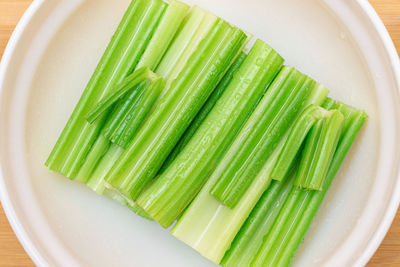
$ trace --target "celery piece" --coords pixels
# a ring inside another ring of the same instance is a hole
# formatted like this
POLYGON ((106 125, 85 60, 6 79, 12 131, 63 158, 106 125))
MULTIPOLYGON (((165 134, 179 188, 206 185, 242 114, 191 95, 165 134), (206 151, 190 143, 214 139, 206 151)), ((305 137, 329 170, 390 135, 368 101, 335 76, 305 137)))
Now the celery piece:
POLYGON ((167 88, 170 84, 184 68, 189 58, 197 49, 200 43, 210 32, 215 26, 219 19, 214 15, 196 6, 194 6, 185 18, 181 26, 157 68, 155 72, 167 80, 167 88))
POLYGON ((136 103, 136 105, 132 105, 131 110, 126 118, 127 123, 119 125, 118 129, 111 135, 110 140, 114 143, 126 149, 137 130, 140 124, 144 121, 145 117, 149 112, 155 102, 161 91, 164 88, 165 84, 164 80, 162 78, 158 78, 150 83, 144 91, 143 96, 136 103))
POLYGON ((106 124, 103 128, 102 133, 96 141, 85 162, 79 172, 76 179, 84 183, 98 193, 103 192, 104 188, 103 182, 106 170, 108 171, 116 160, 122 153, 119 149, 115 148, 113 144, 125 149, 152 106, 164 85, 164 80, 155 74, 148 83, 142 83, 130 94, 128 99, 125 99, 115 107, 106 124), (138 97, 137 91, 140 95, 138 97))
POLYGON ((161 99, 133 139, 129 146, 117 161, 106 177, 108 187, 116 189, 128 199, 135 201, 147 184, 152 180, 159 170, 162 164, 196 114, 200 109, 234 60, 241 51, 246 40, 246 35, 240 29, 232 27, 223 20, 218 19, 218 23, 201 42, 190 58, 177 79, 172 82, 169 89, 166 89, 166 94, 161 99))
MULTIPOLYGON (((147 69, 141 66, 146 66, 151 69, 155 69, 179 28, 189 7, 185 4, 178 1, 172 0, 169 4, 158 26, 137 66, 137 72, 140 69, 148 71, 147 69)), ((89 187, 99 193, 103 191, 103 184, 102 182, 106 172, 114 165, 101 159, 101 165, 99 162, 102 157, 115 161, 121 153, 118 148, 114 148, 110 147, 110 143, 101 134, 97 139, 87 157, 76 178, 78 180, 85 183, 90 183, 89 187)), ((126 146, 125 142, 131 138, 127 135, 132 135, 133 128, 129 130, 127 129, 125 134, 118 138, 118 142, 122 142, 122 145, 126 146)), ((102 133, 109 137, 114 138, 117 136, 106 133, 106 129, 102 128, 102 133)), ((136 117, 132 119, 133 126, 137 123, 139 123, 139 118, 136 117)), ((128 101, 124 102, 125 108, 129 108, 131 103, 128 101)), ((138 100, 131 94, 131 102, 138 100)), ((144 101, 144 105, 151 105, 148 101, 144 101)), ((150 95, 148 100, 152 99, 155 95, 150 95)), ((117 112, 113 111, 115 117, 117 112)), ((110 120, 115 122, 115 119, 108 119, 110 120)), ((155 91, 150 92, 155 93, 155 91)))
POLYGON ((159 172, 161 173, 167 168, 183 149, 187 144, 213 108, 228 86, 234 75, 237 71, 243 62, 246 57, 246 55, 243 51, 236 59, 225 75, 202 108, 196 116, 186 131, 163 164, 159 172))
POLYGON ((301 115, 294 124, 286 141, 282 151, 273 170, 271 175, 272 179, 280 181, 286 176, 293 163, 295 158, 299 151, 302 144, 310 130, 312 128, 316 121, 323 117, 326 112, 323 108, 314 105, 310 105, 309 107, 305 109, 301 115))
MULTIPOLYGON (((136 93, 141 90, 136 90, 141 83, 154 77, 155 75, 148 67, 144 67, 135 71, 127 77, 120 83, 115 91, 98 103, 96 107, 91 111, 87 117, 88 122, 92 123, 102 115, 108 112, 113 106, 117 102, 126 95, 133 91, 136 93)), ((138 88, 143 88, 143 85, 140 87, 138 88)))
MULTIPOLYGON (((162 57, 160 64, 167 70, 178 69, 183 69, 177 66, 177 62, 187 62, 188 56, 196 50, 196 45, 198 45, 198 41, 193 41, 192 39, 204 38, 211 29, 211 27, 216 21, 217 17, 195 6, 187 15, 178 30, 178 31, 166 53, 166 56, 162 57), (186 58, 184 61, 179 53, 174 54, 170 51, 175 49, 180 52, 186 48, 186 58), (200 23, 203 19, 204 23, 200 23)), ((104 155, 99 153, 97 156, 97 161, 91 161, 96 163, 95 168, 85 172, 86 174, 91 173, 90 178, 85 177, 88 186, 98 193, 101 194, 104 190, 104 178, 114 164, 123 152, 123 149, 112 143, 104 155)), ((141 62, 152 65, 150 61, 154 60, 154 57, 150 57, 146 60, 141 62)), ((103 138, 99 137, 95 144, 103 144, 104 142, 103 138)), ((168 74, 157 71, 157 74, 164 76, 168 81, 168 74)), ((175 7, 171 6, 172 2, 168 7, 165 16, 168 14, 168 9, 175 9, 175 7)), ((163 27, 163 20, 158 27, 163 27)), ((154 38, 157 38, 157 33, 155 33, 154 38)), ((153 104, 154 107, 157 104, 153 104)))
POLYGON ((102 135, 99 135, 92 147, 84 163, 75 177, 76 180, 81 182, 85 184, 87 184, 95 168, 96 168, 99 161, 106 153, 110 147, 110 141, 102 135))
POLYGON ((182 2, 175 0, 168 0, 168 6, 159 23, 159 25, 156 30, 141 58, 137 65, 137 69, 143 66, 146 66, 152 70, 155 70, 160 62, 164 54, 167 50, 170 45, 184 18, 190 7, 186 4, 182 2))
MULTIPOLYGON (((149 70, 146 66, 135 71, 123 81, 117 90, 98 104, 88 117, 88 121, 92 123, 100 116, 107 115, 107 120, 101 131, 100 135, 95 142, 87 156, 86 159, 75 178, 77 180, 84 183, 88 181, 99 160, 107 151, 110 145, 106 139, 113 141, 112 134, 119 129, 123 130, 130 127, 137 127, 149 110, 154 102, 159 93, 161 88, 164 84, 163 79, 149 70), (115 105, 110 115, 109 110, 115 105), (149 103, 149 97, 151 103, 149 103)), ((124 145, 122 142, 118 144, 124 145)))
POLYGON ((304 189, 313 190, 322 190, 323 183, 338 142, 342 128, 344 119, 343 115, 337 110, 328 111, 326 116, 318 120, 311 130, 308 136, 303 150, 298 173, 295 181, 295 185, 304 189))
MULTIPOLYGON (((88 181, 86 182, 87 186, 97 193, 102 194, 105 190, 105 182, 104 180, 106 175, 121 155, 123 153, 124 149, 118 145, 112 144, 104 155, 99 160, 98 164, 89 177, 88 181)), ((104 137, 100 136, 97 140, 105 139, 104 137)), ((107 140, 108 144, 110 142, 107 140)))
MULTIPOLYGON (((196 250, 205 257, 218 264, 229 247, 240 228, 263 193, 267 188, 271 181, 270 174, 280 152, 287 137, 288 133, 279 141, 279 144, 254 181, 234 209, 225 206, 209 193, 220 175, 231 162, 227 156, 232 149, 240 149, 241 145, 248 137, 252 132, 255 122, 259 120, 260 112, 257 111, 257 107, 245 124, 214 172, 171 231, 173 235, 196 250)), ((310 104, 321 105, 329 91, 324 87, 319 85, 315 85, 299 113, 300 113, 310 104)), ((269 88, 258 106, 265 104, 266 100, 269 96, 277 93, 269 88)))
POLYGON ((322 191, 315 190, 311 191, 293 187, 289 196, 273 227, 264 239, 263 243, 250 266, 288 266, 303 239, 329 188, 351 146, 368 116, 362 111, 357 110, 341 103, 338 103, 338 110, 343 114, 345 119, 343 129, 337 147, 330 165, 322 191))
POLYGON ((323 108, 328 110, 335 109, 337 106, 337 101, 332 99, 333 98, 327 97, 324 102, 321 106, 323 108))
POLYGON ((113 110, 108 116, 106 121, 100 133, 114 144, 116 141, 115 137, 116 137, 118 129, 126 127, 126 125, 129 121, 133 112, 137 109, 139 104, 142 100, 145 90, 149 86, 148 81, 145 81, 137 86, 136 88, 126 95, 126 96, 113 106, 113 110))
POLYGON ((58 172, 71 179, 73 179, 82 165, 88 153, 100 132, 103 120, 90 124, 86 119, 87 114, 92 110, 95 105, 114 89, 116 84, 120 83, 124 78, 132 72, 140 58, 165 10, 167 4, 160 0, 136 0, 131 3, 100 61, 86 88, 45 164, 51 170, 58 172))
POLYGON ((211 194, 230 208, 234 208, 241 198, 245 193, 272 153, 300 110, 310 92, 314 84, 313 80, 294 69, 286 66, 279 74, 270 88, 277 94, 269 94, 260 104, 257 108, 258 118, 253 122, 254 126, 249 135, 240 145, 239 150, 231 150, 230 156, 231 162, 211 190, 211 194))
POLYGON ((261 40, 257 40, 225 91, 207 117, 186 146, 171 165, 141 194, 136 203, 165 228, 170 226, 195 196, 211 173, 225 151, 229 146, 245 121, 249 116, 266 89, 280 70, 283 60, 276 52, 261 40))
POLYGON ((221 261, 221 265, 225 267, 250 266, 253 259, 263 241, 263 237, 269 232, 285 201, 293 185, 295 171, 292 173, 292 179, 286 179, 282 182, 272 181, 271 184, 261 197, 236 236, 230 248, 226 253, 221 261))
POLYGON ((138 90, 134 91, 128 95, 126 99, 122 99, 114 109, 107 119, 101 133, 103 135, 112 142, 124 148, 126 148, 131 139, 135 133, 138 127, 150 110, 165 84, 164 80, 156 75, 155 77, 138 86, 138 90))

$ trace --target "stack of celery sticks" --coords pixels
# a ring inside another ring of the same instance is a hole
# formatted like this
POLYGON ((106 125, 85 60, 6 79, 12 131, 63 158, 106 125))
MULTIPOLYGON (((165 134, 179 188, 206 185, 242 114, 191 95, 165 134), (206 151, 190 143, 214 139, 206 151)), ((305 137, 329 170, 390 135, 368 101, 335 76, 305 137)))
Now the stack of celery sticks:
POLYGON ((175 0, 134 0, 128 8, 71 116, 46 162, 49 169, 85 184, 96 192, 113 198, 143 217, 156 221, 165 228, 175 224, 171 233, 210 260, 223 266, 288 266, 295 254, 345 157, 367 117, 364 112, 327 97, 328 89, 290 66, 283 66, 284 59, 268 45, 258 39, 246 53, 245 47, 253 36, 197 6, 192 7, 175 0))

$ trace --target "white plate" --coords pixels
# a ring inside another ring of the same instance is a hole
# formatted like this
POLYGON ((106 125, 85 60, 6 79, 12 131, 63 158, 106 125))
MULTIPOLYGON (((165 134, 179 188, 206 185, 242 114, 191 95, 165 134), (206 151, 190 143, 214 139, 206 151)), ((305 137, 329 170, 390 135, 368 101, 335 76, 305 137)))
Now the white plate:
MULTIPOLYGON (((136 216, 127 209, 103 197, 98 196, 77 182, 72 182, 46 169, 43 164, 95 67, 108 41, 130 0, 36 0, 24 16, 11 39, 3 58, 0 74, 1 98, 1 120, 0 127, 2 176, 0 180, 0 191, 3 205, 14 230, 25 248, 37 265, 48 266, 213 266, 208 261, 174 238, 165 230, 136 216)), ((268 42, 287 59, 287 64, 293 65, 330 88, 332 96, 367 111, 370 117, 344 164, 295 259, 297 266, 361 266, 367 262, 383 238, 394 216, 400 198, 399 173, 399 62, 391 40, 381 22, 367 1, 359 0, 267 0, 195 0, 197 4, 214 12, 268 42)))

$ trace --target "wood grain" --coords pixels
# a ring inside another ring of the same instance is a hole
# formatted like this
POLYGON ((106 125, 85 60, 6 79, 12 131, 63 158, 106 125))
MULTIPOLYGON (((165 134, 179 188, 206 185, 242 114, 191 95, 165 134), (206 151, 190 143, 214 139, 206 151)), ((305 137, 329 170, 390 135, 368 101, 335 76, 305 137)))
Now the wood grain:
MULTIPOLYGON (((34 266, 32 262, 25 252, 15 236, 7 220, 2 208, 0 208, 0 267, 23 266, 34 266)), ((385 239, 376 253, 367 266, 369 267, 392 266, 400 266, 400 213, 399 211, 385 239)), ((0 0, 0 57, 1 57, 10 36, 18 21, 26 9, 32 1, 30 0, 0 0)), ((396 46, 398 52, 400 52, 400 0, 372 0, 370 1, 384 22, 396 46)))

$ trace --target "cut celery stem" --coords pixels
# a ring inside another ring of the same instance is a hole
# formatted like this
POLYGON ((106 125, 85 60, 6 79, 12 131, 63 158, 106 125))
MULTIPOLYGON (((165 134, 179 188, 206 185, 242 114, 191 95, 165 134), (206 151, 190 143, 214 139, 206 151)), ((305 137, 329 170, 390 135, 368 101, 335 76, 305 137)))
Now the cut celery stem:
POLYGON ((155 70, 160 62, 164 54, 167 50, 171 43, 173 38, 178 30, 184 18, 190 7, 186 4, 182 2, 174 0, 168 0, 168 6, 159 23, 159 25, 156 30, 141 58, 137 65, 137 69, 138 68, 145 66, 152 70, 155 70))
POLYGON ((164 227, 169 227, 195 196, 211 173, 245 121, 249 116, 266 89, 280 69, 283 62, 282 58, 271 48, 261 41, 257 40, 222 96, 187 145, 170 166, 141 194, 136 203, 164 227))
POLYGON ((153 80, 144 91, 143 96, 137 101, 137 105, 132 107, 132 111, 128 112, 125 124, 120 124, 119 126, 113 134, 110 139, 112 142, 126 149, 130 142, 140 125, 148 114, 163 88, 164 88, 165 84, 164 80, 160 77, 159 79, 153 80))
POLYGON ((263 244, 260 248, 251 266, 288 266, 301 242, 325 196, 344 159, 367 117, 365 113, 339 103, 339 109, 343 114, 345 118, 345 126, 340 138, 339 142, 331 163, 329 169, 322 191, 309 191, 294 187, 291 191, 290 195, 277 219, 281 223, 277 223, 266 237, 263 244))
POLYGON ((288 231, 294 227, 294 221, 286 219, 291 215, 295 218, 299 217, 303 214, 304 210, 302 207, 305 203, 306 199, 304 195, 301 190, 292 190, 289 195, 282 208, 272 228, 265 238, 263 243, 253 261, 250 265, 256 267, 271 266, 275 266, 274 261, 276 260, 281 248, 282 248, 287 240, 285 238, 285 230, 288 231))
POLYGON ((187 144, 213 108, 228 86, 234 75, 243 62, 246 57, 246 55, 243 51, 237 58, 218 85, 209 98, 190 125, 173 150, 168 156, 161 169, 160 170, 160 174, 167 168, 183 149, 187 144))
POLYGON ((333 98, 327 97, 324 102, 321 106, 323 108, 328 110, 335 109, 337 106, 337 101, 332 99, 333 98))
POLYGON ((286 179, 282 182, 272 181, 271 184, 259 200, 256 205, 236 236, 230 248, 226 253, 220 264, 227 267, 246 266, 250 266, 252 261, 263 241, 264 236, 268 234, 286 199, 293 185, 294 177, 294 172, 291 179, 286 179))
POLYGON ((128 76, 118 85, 118 89, 114 90, 111 94, 98 103, 96 107, 88 114, 87 119, 89 123, 92 123, 102 115, 111 109, 113 105, 126 95, 133 91, 135 93, 142 91, 136 89, 141 89, 145 86, 139 86, 144 82, 152 78, 155 78, 154 75, 149 68, 143 67, 133 72, 133 73, 128 76))
POLYGON ((88 121, 92 123, 100 116, 107 115, 107 120, 102 129, 101 133, 95 142, 86 159, 75 178, 83 183, 87 182, 100 159, 106 152, 109 146, 107 139, 113 142, 117 141, 112 139, 112 135, 119 129, 123 130, 132 126, 137 128, 138 125, 131 125, 131 119, 127 116, 134 117, 133 123, 139 124, 150 109, 164 84, 163 79, 151 72, 146 66, 135 71, 123 81, 117 90, 98 104, 88 117, 88 121), (111 115, 109 111, 112 106, 114 106, 111 115), (148 98, 151 98, 149 103, 148 98), (124 97, 127 93, 128 95, 124 97))
MULTIPOLYGON (((102 194, 105 190, 104 179, 106 175, 119 157, 120 157, 124 150, 124 149, 117 145, 111 143, 110 147, 105 154, 100 160, 97 167, 94 170, 86 184, 90 188, 98 194, 102 194)), ((103 136, 98 139, 105 139, 103 136)))
POLYGON ((164 161, 194 117, 242 49, 247 37, 240 29, 234 28, 220 19, 217 24, 200 44, 188 61, 186 66, 178 78, 174 80, 167 92, 135 136, 127 149, 121 156, 111 170, 106 179, 109 187, 117 190, 127 198, 135 201, 144 188, 156 175, 164 161))
POLYGON ((116 136, 119 129, 125 129, 134 112, 136 111, 140 102, 141 102, 145 92, 145 90, 149 85, 146 81, 138 86, 135 90, 132 91, 117 103, 113 108, 112 112, 108 116, 104 126, 103 127, 101 133, 104 136, 113 143, 116 143, 116 136))
POLYGON ((132 2, 125 14, 86 88, 46 162, 46 166, 52 170, 60 173, 67 177, 73 179, 78 172, 97 137, 100 131, 102 125, 101 121, 91 124, 86 121, 86 117, 89 111, 123 79, 132 72, 149 41, 167 5, 167 4, 160 0, 138 0, 132 2))
MULTIPOLYGON (((96 162, 100 162, 92 173, 87 171, 80 173, 87 169, 93 170, 92 163, 86 167, 85 164, 78 176, 83 178, 86 177, 90 177, 87 185, 95 191, 101 194, 104 190, 104 178, 113 165, 122 153, 124 150, 117 147, 126 148, 139 126, 142 122, 154 103, 165 83, 162 78, 153 77, 155 78, 143 89, 142 87, 143 97, 138 98, 136 105, 132 105, 130 109, 124 119, 127 123, 124 123, 119 120, 116 129, 111 136, 105 136, 101 135, 96 142, 102 145, 105 154, 101 159, 100 152, 92 149, 91 153, 93 152, 98 157, 94 156, 96 162), (110 139, 113 144, 109 147, 109 142, 104 139, 110 139)), ((93 161, 87 161, 88 164, 93 161)))
MULTIPOLYGON (((221 174, 221 170, 223 171, 230 162, 226 154, 210 178, 190 205, 171 231, 173 235, 196 250, 205 257, 218 264, 229 247, 240 228, 263 193, 267 188, 271 181, 270 175, 281 150, 287 137, 287 134, 282 140, 253 182, 250 187, 233 210, 221 203, 214 197, 209 192, 221 174)), ((312 88, 311 93, 303 106, 301 111, 311 104, 318 105, 322 104, 329 91, 323 86, 317 85, 312 88)), ((247 121, 231 146, 229 150, 236 146, 240 149, 240 143, 246 140, 248 134, 250 134, 253 126, 249 123, 253 115, 257 113, 257 107, 251 116, 247 121)), ((263 99, 272 92, 270 87, 263 99)))
POLYGON ((216 16, 203 10, 197 6, 193 6, 185 18, 176 35, 157 68, 155 72, 168 81, 167 86, 175 79, 177 75, 171 75, 172 72, 177 73, 183 70, 183 68, 191 55, 197 48, 200 42, 209 32, 215 25, 218 19, 216 16))
POLYGON ((306 140, 303 151, 302 150, 300 164, 296 179, 295 181, 295 185, 304 189, 305 189, 307 185, 307 181, 308 177, 312 175, 312 165, 314 160, 317 160, 316 155, 317 157, 317 149, 318 143, 321 139, 319 138, 322 132, 325 122, 325 118, 320 118, 322 119, 317 120, 315 124, 311 128, 306 140))
POLYGON ((211 191, 214 196, 224 204, 231 208, 235 207, 245 193, 272 153, 300 110, 311 90, 314 84, 313 80, 290 67, 284 67, 272 86, 273 90, 279 89, 275 97, 271 95, 265 99, 257 106, 258 118, 254 123, 251 134, 240 145, 240 149, 236 151, 232 150, 231 162, 211 191))
POLYGON ((295 183, 295 185, 304 189, 313 190, 322 190, 322 186, 337 144, 342 129, 344 118, 338 110, 327 111, 325 116, 319 119, 311 129, 306 141, 305 146, 303 150, 299 169, 295 183))
MULTIPOLYGON (((151 69, 155 69, 176 33, 189 8, 189 6, 178 1, 172 0, 169 4, 158 26, 138 64, 136 67, 138 72, 141 68, 143 72, 147 72, 151 69)), ((99 137, 96 141, 93 147, 89 153, 87 159, 83 165, 77 176, 77 179, 83 182, 90 180, 97 180, 95 179, 89 178, 95 167, 103 154, 107 153, 108 143, 106 146, 104 138, 99 137), (101 144, 104 150, 105 151, 99 151, 101 144)), ((123 137, 124 141, 120 140, 123 146, 129 137, 128 134, 132 136, 132 128, 127 131, 123 137)), ((138 118, 134 117, 132 124, 139 123, 138 118)), ((103 132, 108 138, 107 132, 104 128, 103 132)), ((126 101, 125 105, 129 106, 130 102, 126 101)), ((110 156, 107 158, 114 158, 110 156)), ((105 169, 100 167, 103 171, 105 169)), ((121 98, 124 95, 120 95, 121 98)), ((115 101, 111 103, 114 104, 115 101)), ((146 102, 145 104, 150 104, 146 102)))
POLYGON ((292 165, 296 156, 299 152, 302 144, 310 130, 318 119, 322 118, 327 111, 320 107, 311 104, 308 108, 306 108, 294 124, 293 128, 291 129, 290 133, 276 164, 273 171, 271 175, 272 179, 280 181, 286 176, 292 165))
POLYGON ((341 137, 340 142, 336 151, 329 170, 327 176, 324 186, 323 191, 315 191, 307 193, 307 197, 311 198, 302 216, 291 233, 290 240, 282 252, 278 264, 284 266, 288 266, 305 235, 326 194, 342 163, 352 144, 356 138, 367 118, 366 114, 361 111, 355 111, 355 114, 351 115, 351 122, 345 133, 341 137))
POLYGON ((80 169, 75 179, 81 182, 86 184, 89 181, 93 171, 96 167, 99 161, 103 156, 106 152, 110 145, 110 143, 108 139, 101 135, 99 135, 99 136, 96 140, 90 152, 89 153, 85 162, 80 169))

